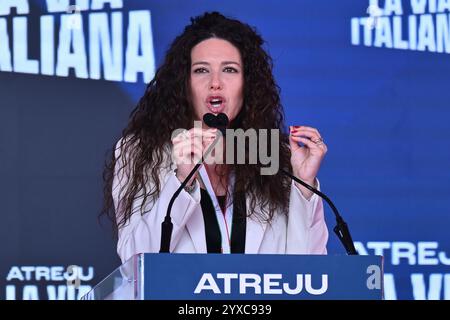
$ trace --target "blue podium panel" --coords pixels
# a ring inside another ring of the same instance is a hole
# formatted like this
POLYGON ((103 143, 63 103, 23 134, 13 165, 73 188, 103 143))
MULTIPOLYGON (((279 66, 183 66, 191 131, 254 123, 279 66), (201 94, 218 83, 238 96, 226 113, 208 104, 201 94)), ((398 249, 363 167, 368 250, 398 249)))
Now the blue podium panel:
POLYGON ((138 276, 141 280, 139 288, 142 299, 161 300, 263 300, 340 299, 383 299, 383 261, 381 256, 337 256, 315 255, 288 255, 212 254, 141 254, 139 263, 142 274, 138 276))

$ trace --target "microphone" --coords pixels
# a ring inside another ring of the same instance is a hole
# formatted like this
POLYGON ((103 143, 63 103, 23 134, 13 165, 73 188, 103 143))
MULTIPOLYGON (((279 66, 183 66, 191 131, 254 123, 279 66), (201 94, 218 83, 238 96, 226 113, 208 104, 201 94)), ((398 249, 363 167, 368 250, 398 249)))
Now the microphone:
POLYGON ((212 128, 216 128, 220 130, 223 135, 225 136, 225 130, 229 122, 227 115, 223 113, 219 113, 217 116, 211 113, 207 113, 203 116, 203 120, 205 124, 212 128))
POLYGON ((287 171, 280 168, 279 170, 284 174, 319 196, 325 200, 331 208, 336 218, 336 225, 333 230, 343 245, 348 255, 358 255, 351 236, 350 232, 346 223, 331 200, 323 193, 311 186, 301 180, 287 171))
POLYGON ((203 163, 205 159, 212 151, 219 140, 220 135, 225 135, 225 130, 229 122, 227 115, 223 113, 219 113, 216 117, 213 113, 207 113, 203 116, 203 120, 205 124, 212 128, 216 128, 220 131, 213 142, 208 148, 198 163, 194 167, 175 192, 169 202, 165 218, 161 226, 161 236, 160 253, 170 253, 170 245, 173 228, 173 225, 171 219, 171 212, 174 202, 178 196, 187 184, 203 163))

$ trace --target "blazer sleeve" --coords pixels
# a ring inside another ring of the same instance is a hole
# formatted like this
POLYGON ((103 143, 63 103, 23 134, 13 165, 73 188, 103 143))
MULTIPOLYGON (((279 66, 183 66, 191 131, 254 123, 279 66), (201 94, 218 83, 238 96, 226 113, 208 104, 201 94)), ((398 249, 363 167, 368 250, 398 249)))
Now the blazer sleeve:
MULTIPOLYGON (((289 207, 287 233, 286 252, 289 254, 327 254, 326 246, 328 239, 328 231, 324 216, 323 200, 315 193, 308 201, 303 195, 294 182, 292 182, 289 207)), ((320 190, 320 185, 317 180, 318 189, 320 190)))
MULTIPOLYGON (((135 254, 147 252, 159 252, 161 237, 161 224, 165 217, 170 199, 181 184, 174 172, 170 168, 162 170, 160 175, 161 189, 158 199, 154 201, 147 200, 141 213, 141 207, 143 200, 143 192, 141 191, 137 194, 132 205, 132 213, 131 217, 118 231, 118 235, 117 252, 123 263, 135 254)), ((183 190, 174 202, 171 213, 173 228, 170 249, 172 252, 177 244, 184 228, 191 215, 200 204, 200 189, 198 184, 196 190, 191 194, 183 190)), ((123 165, 124 156, 119 149, 120 140, 115 152, 116 163, 112 189, 112 193, 115 207, 116 217, 122 215, 124 209, 120 203, 128 185, 128 176, 124 170, 119 170, 123 165)), ((152 187, 148 186, 147 190, 152 187)))

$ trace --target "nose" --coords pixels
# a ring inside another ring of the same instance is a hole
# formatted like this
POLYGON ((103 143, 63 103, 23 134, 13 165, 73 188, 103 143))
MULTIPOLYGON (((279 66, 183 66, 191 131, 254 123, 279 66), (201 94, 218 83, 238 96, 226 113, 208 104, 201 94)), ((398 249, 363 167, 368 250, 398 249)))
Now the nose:
POLYGON ((210 84, 210 89, 213 90, 219 90, 223 88, 223 86, 222 81, 220 77, 220 73, 215 72, 213 73, 212 74, 210 84))

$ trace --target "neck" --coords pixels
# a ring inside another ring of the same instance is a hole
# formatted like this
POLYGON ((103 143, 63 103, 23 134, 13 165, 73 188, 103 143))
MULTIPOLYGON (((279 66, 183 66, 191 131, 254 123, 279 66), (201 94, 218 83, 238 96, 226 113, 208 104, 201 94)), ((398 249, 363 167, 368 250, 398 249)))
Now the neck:
POLYGON ((205 164, 205 168, 207 172, 215 193, 217 197, 218 196, 226 195, 227 190, 228 178, 228 170, 227 165, 223 164, 205 164))

